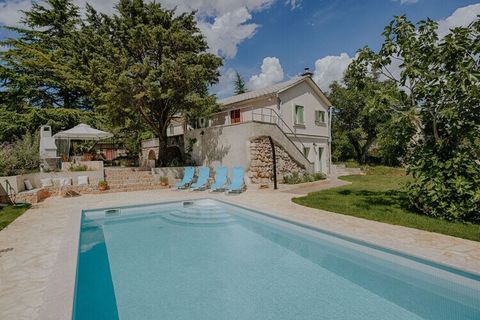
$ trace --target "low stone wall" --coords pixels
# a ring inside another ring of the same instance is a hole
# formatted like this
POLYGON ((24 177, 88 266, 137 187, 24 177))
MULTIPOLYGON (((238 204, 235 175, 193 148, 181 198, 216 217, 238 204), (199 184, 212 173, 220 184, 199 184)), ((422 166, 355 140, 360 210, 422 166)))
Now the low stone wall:
MULTIPOLYGON (((248 171, 248 176, 253 184, 268 184, 272 182, 273 172, 273 166, 271 146, 268 137, 264 136, 252 138, 250 141, 250 165, 248 171)), ((283 149, 284 148, 274 141, 275 146, 277 173, 277 180, 282 183, 284 175, 290 174, 296 172, 300 174, 306 173, 307 171, 305 167, 299 163, 283 149)))
POLYGON ((87 166, 88 170, 93 171, 103 171, 104 167, 104 162, 102 161, 79 161, 75 163, 75 164, 71 162, 62 162, 61 166, 61 170, 64 171, 69 171, 73 164, 75 166, 83 165, 87 166))
POLYGON ((72 178, 72 185, 78 185, 78 176, 88 176, 89 184, 96 186, 100 180, 104 180, 104 175, 103 171, 94 171, 72 172, 62 172, 40 173, 34 173, 14 176, 4 177, 0 177, 0 185, 5 186, 7 180, 17 193, 25 191, 24 180, 30 180, 34 188, 41 188, 41 179, 48 178, 72 178))

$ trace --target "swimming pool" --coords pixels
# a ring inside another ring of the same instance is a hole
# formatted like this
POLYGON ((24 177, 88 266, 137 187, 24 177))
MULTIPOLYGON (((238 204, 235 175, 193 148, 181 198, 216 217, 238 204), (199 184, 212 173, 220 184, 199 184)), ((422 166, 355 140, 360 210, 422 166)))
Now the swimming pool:
POLYGON ((215 200, 205 199, 142 206, 83 211, 82 216, 73 319, 348 319, 480 319, 480 277, 475 275, 349 239, 273 217, 269 215, 215 200))

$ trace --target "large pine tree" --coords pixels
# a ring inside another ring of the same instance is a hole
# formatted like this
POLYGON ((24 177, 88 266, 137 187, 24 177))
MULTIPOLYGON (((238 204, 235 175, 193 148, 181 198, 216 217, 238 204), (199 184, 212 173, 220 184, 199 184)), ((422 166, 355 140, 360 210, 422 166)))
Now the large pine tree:
POLYGON ((74 42, 76 31, 80 21, 78 9, 70 0, 48 0, 44 3, 33 3, 31 10, 26 12, 22 22, 24 27, 6 27, 18 35, 0 42, 7 50, 0 53, 0 80, 2 88, 0 92, 0 103, 11 109, 16 109, 20 106, 29 106, 46 108, 53 107, 91 109, 92 105, 88 95, 89 85, 76 69, 82 62, 78 58, 79 49, 74 42))
POLYGON ((96 41, 98 52, 90 63, 95 66, 95 80, 99 89, 98 94, 102 109, 108 113, 116 116, 118 120, 128 120, 140 118, 147 127, 159 138, 160 150, 158 157, 159 165, 168 165, 167 148, 167 129, 173 117, 183 115, 187 120, 205 115, 216 107, 215 97, 209 93, 210 85, 216 83, 219 75, 218 70, 222 63, 220 58, 207 52, 208 46, 194 19, 194 13, 176 14, 174 10, 166 10, 157 3, 145 3, 141 0, 121 0, 117 6, 118 13, 111 17, 96 14, 93 10, 89 11, 88 18, 89 24, 86 29, 87 39, 94 35, 104 35, 96 41))

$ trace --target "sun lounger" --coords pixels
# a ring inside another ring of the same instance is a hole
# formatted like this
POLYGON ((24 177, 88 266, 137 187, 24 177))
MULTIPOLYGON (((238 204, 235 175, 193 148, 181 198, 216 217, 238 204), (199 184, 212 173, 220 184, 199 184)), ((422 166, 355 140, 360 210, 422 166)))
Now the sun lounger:
POLYGON ((193 167, 185 167, 184 170, 184 175, 182 181, 178 182, 175 184, 176 188, 181 189, 185 189, 192 183, 195 171, 195 168, 193 167))
POLYGON ((208 167, 201 167, 199 170, 199 175, 197 180, 195 183, 191 184, 189 189, 192 191, 199 190, 205 190, 206 187, 209 179, 210 173, 210 168, 208 167))
POLYGON ((232 177, 230 185, 227 188, 227 193, 240 193, 244 191, 245 187, 244 179, 245 169, 242 167, 234 167, 232 171, 232 177))
POLYGON ((223 191, 225 190, 225 186, 227 183, 228 177, 228 168, 226 167, 221 166, 216 168, 215 177, 215 181, 214 183, 210 185, 210 189, 212 192, 219 191, 223 191))

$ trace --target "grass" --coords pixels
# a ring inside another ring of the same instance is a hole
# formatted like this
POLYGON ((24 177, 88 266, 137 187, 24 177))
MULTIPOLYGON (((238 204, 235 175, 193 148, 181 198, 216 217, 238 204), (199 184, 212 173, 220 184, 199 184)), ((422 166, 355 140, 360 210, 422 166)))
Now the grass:
POLYGON ((4 229, 6 227, 17 218, 25 212, 28 208, 26 207, 20 208, 16 208, 12 206, 8 206, 0 210, 0 230, 4 229))
POLYGON ((480 241, 480 225, 457 222, 451 222, 418 214, 408 209, 408 203, 405 193, 401 190, 403 185, 410 179, 403 169, 380 166, 363 168, 368 174, 363 176, 348 176, 340 178, 353 183, 349 185, 312 193, 306 196, 292 199, 296 203, 305 206, 376 221, 434 232, 477 241, 480 241))

